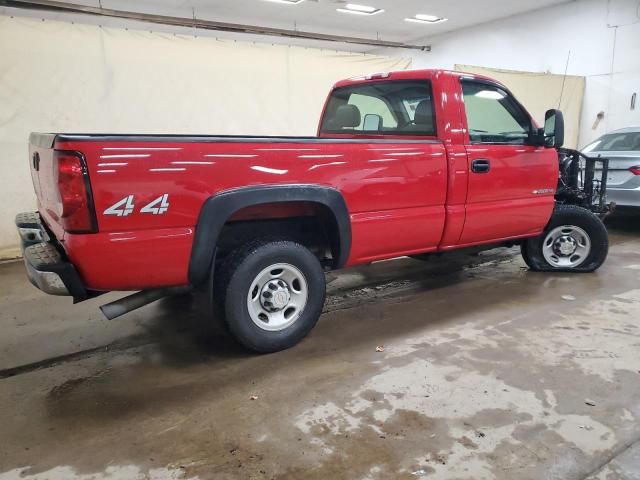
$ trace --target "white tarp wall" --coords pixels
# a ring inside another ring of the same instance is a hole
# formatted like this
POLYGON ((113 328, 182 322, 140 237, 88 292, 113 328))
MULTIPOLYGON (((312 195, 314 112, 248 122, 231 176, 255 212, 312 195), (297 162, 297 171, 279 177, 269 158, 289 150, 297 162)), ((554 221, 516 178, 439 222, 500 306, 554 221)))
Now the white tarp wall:
POLYGON ((156 133, 291 135, 314 135, 326 94, 337 80, 359 74, 409 68, 411 60, 306 48, 237 42, 212 38, 156 33, 32 19, 0 16, 0 239, 0 258, 15 254, 18 241, 13 222, 16 213, 35 209, 28 163, 28 136, 31 131, 50 132, 156 133))
POLYGON ((543 126, 545 113, 548 109, 555 108, 562 110, 565 121, 565 146, 569 148, 577 148, 579 141, 580 125, 585 87, 585 77, 568 75, 558 75, 546 73, 524 72, 480 67, 467 65, 455 65, 456 70, 487 76, 495 79, 502 83, 510 90, 541 126, 543 126))

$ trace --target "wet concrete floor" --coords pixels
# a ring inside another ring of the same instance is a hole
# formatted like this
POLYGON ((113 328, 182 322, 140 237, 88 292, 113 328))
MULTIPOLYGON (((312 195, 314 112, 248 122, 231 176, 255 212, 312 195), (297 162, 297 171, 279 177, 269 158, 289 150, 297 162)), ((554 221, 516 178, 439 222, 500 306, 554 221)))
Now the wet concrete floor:
POLYGON ((205 317, 205 299, 185 297, 164 300, 109 323, 101 318, 96 306, 118 296, 111 294, 73 307, 68 299, 45 296, 29 285, 19 262, 0 266, 0 480, 281 479, 556 479, 624 480, 640 478, 640 226, 637 218, 612 228, 610 257, 599 273, 580 275, 531 273, 514 249, 498 249, 475 256, 446 256, 427 263, 406 258, 328 275, 329 297, 319 325, 303 343, 288 351, 266 356, 251 355, 221 337, 204 341, 196 326, 205 317))

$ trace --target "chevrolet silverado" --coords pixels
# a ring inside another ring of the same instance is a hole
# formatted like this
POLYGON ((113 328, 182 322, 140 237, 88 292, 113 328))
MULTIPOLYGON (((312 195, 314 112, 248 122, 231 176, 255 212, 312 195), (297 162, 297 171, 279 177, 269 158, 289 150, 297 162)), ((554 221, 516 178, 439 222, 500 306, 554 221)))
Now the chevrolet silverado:
POLYGON ((195 288, 212 292, 212 319, 219 318, 234 338, 253 351, 272 352, 293 346, 308 334, 321 315, 326 291, 324 271, 404 256, 419 256, 470 247, 480 249, 519 244, 526 264, 534 271, 591 272, 601 266, 607 255, 609 237, 598 214, 605 210, 606 183, 595 180, 593 163, 586 162, 588 181, 581 175, 586 161, 578 152, 562 149, 564 132, 561 111, 549 110, 542 129, 503 84, 481 76, 435 69, 375 74, 341 81, 329 92, 316 137, 287 137, 33 133, 30 138, 31 173, 39 210, 18 215, 16 223, 22 239, 27 274, 32 283, 48 294, 71 295, 76 303, 109 291, 140 291, 101 308, 109 319, 169 294, 195 288), (600 211, 593 200, 599 195, 600 211))

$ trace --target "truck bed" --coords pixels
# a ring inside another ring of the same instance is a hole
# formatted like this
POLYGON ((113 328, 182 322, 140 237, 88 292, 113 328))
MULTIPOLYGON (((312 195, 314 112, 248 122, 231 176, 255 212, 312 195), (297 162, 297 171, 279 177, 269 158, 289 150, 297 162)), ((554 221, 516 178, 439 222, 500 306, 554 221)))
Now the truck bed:
MULTIPOLYGON (((169 134, 115 134, 93 133, 30 133, 30 144, 45 148, 51 148, 57 142, 81 142, 90 141, 113 142, 178 142, 201 143, 316 143, 320 144, 363 143, 414 143, 418 144, 425 143, 425 139, 416 139, 396 140, 369 138, 332 138, 312 136, 262 136, 240 135, 203 135, 169 134)), ((432 141, 426 140, 427 144, 432 141)))
POLYGON ((443 143, 434 139, 413 139, 286 137, 198 135, 127 135, 107 134, 35 133, 31 135, 31 156, 39 154, 40 170, 32 171, 39 200, 39 210, 44 222, 66 251, 89 287, 94 290, 135 289, 188 284, 188 269, 195 231, 201 209, 209 197, 237 188, 264 185, 317 185, 331 187, 341 192, 347 204, 352 224, 353 246, 348 265, 426 251, 436 249, 443 236, 447 195, 447 158, 443 143), (97 233, 76 235, 66 232, 52 213, 55 209, 54 181, 47 166, 54 150, 81 152, 85 163, 96 213, 97 233), (142 213, 142 207, 165 197, 169 206, 159 214, 142 213), (130 212, 113 206, 130 197, 134 205, 130 212), (115 264, 118 270, 129 272, 125 286, 115 264))

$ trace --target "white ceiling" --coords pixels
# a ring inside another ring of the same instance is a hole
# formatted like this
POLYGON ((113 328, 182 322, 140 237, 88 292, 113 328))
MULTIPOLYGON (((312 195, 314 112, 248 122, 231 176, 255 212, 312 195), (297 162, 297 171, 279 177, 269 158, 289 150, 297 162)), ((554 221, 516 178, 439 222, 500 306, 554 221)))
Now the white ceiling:
MULTIPOLYGON (((66 0, 73 3, 96 6, 101 2, 103 8, 182 17, 191 17, 194 10, 197 18, 225 22, 307 31, 317 33, 353 36, 409 43, 419 43, 421 39, 446 32, 574 0, 354 0, 350 2, 385 9, 384 13, 370 16, 339 13, 335 9, 348 2, 337 0, 306 0, 296 5, 285 5, 264 0, 66 0), (432 25, 404 22, 405 18, 417 14, 428 14, 449 18, 448 22, 432 25)), ((118 22, 111 19, 108 24, 114 25, 118 22)), ((47 14, 47 17, 58 16, 47 14)))

